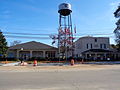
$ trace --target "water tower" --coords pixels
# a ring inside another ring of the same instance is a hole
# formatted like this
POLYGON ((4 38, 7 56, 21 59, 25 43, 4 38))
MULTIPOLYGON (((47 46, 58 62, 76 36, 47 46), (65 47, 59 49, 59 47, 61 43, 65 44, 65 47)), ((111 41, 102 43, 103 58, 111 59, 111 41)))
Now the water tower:
POLYGON ((71 15, 72 11, 71 6, 69 3, 63 3, 59 5, 59 11, 58 9, 59 17, 59 22, 58 37, 58 42, 59 56, 61 58, 65 58, 66 59, 71 56, 73 57, 73 41, 74 37, 73 39, 72 23, 71 15))
POLYGON ((71 9, 71 5, 68 3, 63 3, 59 5, 59 8, 58 13, 60 13, 60 15, 67 16, 71 14, 72 10, 71 9))

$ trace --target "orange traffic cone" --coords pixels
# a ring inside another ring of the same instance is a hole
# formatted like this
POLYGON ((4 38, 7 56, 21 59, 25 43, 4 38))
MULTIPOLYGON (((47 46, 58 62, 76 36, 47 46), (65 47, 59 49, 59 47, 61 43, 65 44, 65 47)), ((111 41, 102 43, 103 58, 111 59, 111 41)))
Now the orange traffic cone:
POLYGON ((82 58, 81 64, 84 64, 84 60, 82 58))
POLYGON ((74 59, 71 59, 71 66, 75 65, 74 64, 74 59))
POLYGON ((6 58, 5 64, 9 63, 8 62, 6 58))
POLYGON ((34 62, 33 66, 37 66, 37 60, 34 60, 34 62))

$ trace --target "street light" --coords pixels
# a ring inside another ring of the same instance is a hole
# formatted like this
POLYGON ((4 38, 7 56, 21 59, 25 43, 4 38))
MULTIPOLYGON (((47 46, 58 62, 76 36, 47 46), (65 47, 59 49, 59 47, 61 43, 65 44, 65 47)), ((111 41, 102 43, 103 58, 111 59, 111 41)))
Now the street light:
POLYGON ((21 48, 21 52, 23 49, 24 48, 21 48))
MULTIPOLYGON (((23 61, 23 55, 21 53, 21 64, 23 61)), ((22 48, 19 50, 23 51, 23 48, 22 48)))

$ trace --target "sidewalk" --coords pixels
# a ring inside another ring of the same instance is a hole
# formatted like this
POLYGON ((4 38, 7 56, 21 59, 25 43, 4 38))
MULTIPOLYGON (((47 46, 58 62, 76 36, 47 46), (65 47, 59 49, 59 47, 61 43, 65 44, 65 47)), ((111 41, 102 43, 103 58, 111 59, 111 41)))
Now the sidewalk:
POLYGON ((101 62, 86 62, 83 64, 94 64, 107 65, 111 65, 116 64, 120 64, 120 61, 103 61, 101 62))
POLYGON ((120 68, 120 65, 91 65, 85 64, 87 65, 81 64, 77 65, 71 66, 35 66, 37 67, 31 66, 7 66, 3 67, 5 66, 0 66, 0 72, 51 72, 52 70, 52 72, 67 71, 72 71, 87 70, 104 70, 109 69, 120 68))
POLYGON ((11 63, 5 64, 1 64, 1 66, 15 66, 21 63, 19 62, 14 62, 16 63, 11 63))

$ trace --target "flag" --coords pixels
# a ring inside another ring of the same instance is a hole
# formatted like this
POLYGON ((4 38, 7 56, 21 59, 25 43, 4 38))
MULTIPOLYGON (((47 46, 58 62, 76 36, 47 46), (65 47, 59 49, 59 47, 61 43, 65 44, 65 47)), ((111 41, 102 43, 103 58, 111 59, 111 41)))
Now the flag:
POLYGON ((74 33, 76 33, 76 25, 74 28, 74 33))
POLYGON ((52 43, 52 46, 55 42, 54 40, 52 43))
POLYGON ((72 37, 70 37, 68 38, 74 40, 76 38, 72 37))

